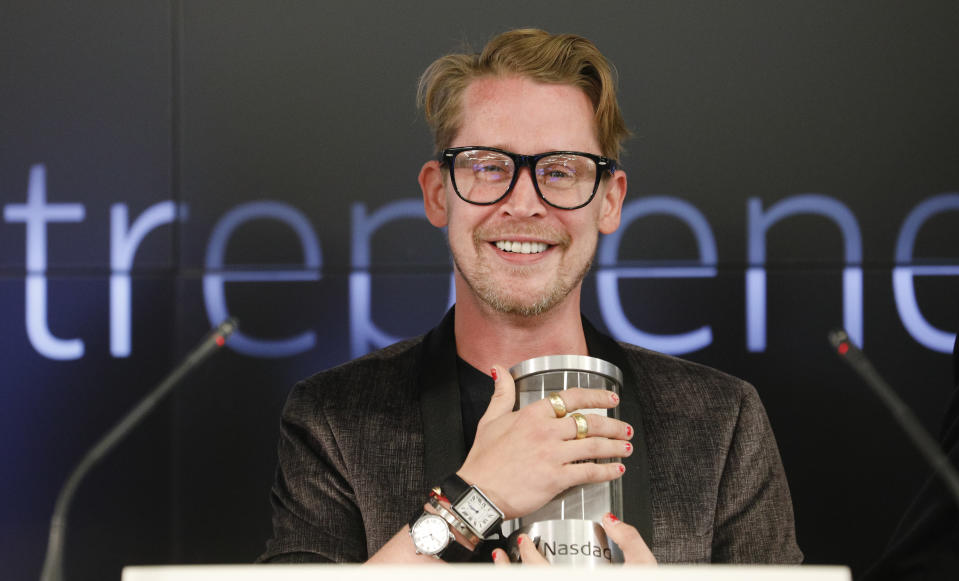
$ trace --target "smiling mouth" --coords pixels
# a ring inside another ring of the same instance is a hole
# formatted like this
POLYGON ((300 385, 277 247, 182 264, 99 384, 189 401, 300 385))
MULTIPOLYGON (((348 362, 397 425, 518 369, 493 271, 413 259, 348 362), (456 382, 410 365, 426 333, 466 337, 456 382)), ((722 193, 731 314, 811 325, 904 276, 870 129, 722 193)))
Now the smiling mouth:
POLYGON ((495 246, 499 249, 505 252, 524 254, 536 254, 544 252, 549 248, 548 244, 541 242, 526 242, 501 240, 495 242, 495 246))

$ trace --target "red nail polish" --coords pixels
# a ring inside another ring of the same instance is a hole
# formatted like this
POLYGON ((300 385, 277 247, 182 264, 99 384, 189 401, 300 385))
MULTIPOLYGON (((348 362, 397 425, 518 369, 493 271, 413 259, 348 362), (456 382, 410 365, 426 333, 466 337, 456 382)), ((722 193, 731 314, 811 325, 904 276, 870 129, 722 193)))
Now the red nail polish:
POLYGON ((625 446, 626 453, 630 453, 632 451, 633 447, 631 443, 627 442, 626 441, 625 446))
POLYGON ((607 513, 607 518, 614 523, 619 522, 619 520, 614 514, 610 512, 611 513, 607 513))
POLYGON ((619 396, 614 393, 610 393, 610 398, 613 403, 614 404, 618 404, 620 400, 619 396))
POLYGON ((495 368, 492 368, 491 371, 491 375, 494 380, 494 381, 498 380, 498 376, 497 372, 495 368))
POLYGON ((633 429, 631 426, 627 425, 626 427, 626 431, 627 437, 632 437, 633 435, 633 429))
POLYGON ((521 545, 523 541, 523 537, 521 536, 520 535, 517 539, 517 545, 521 545))
POLYGON ((625 473, 625 466, 621 464, 617 467, 617 468, 620 473, 621 474, 625 473))

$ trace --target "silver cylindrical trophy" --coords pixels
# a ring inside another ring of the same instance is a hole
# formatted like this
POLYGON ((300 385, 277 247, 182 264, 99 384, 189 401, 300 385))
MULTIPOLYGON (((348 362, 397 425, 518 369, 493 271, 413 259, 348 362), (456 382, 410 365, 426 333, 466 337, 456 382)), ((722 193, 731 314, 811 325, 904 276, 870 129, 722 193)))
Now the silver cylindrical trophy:
MULTIPOLYGON (((528 534, 549 563, 591 567, 624 562, 620 548, 608 539, 601 524, 604 514, 611 512, 618 516, 622 515, 622 486, 620 478, 609 482, 580 485, 564 491, 538 510, 523 517, 503 523, 503 532, 509 536, 509 554, 513 561, 519 561, 517 538, 522 533, 528 534)), ((554 355, 534 358, 522 362, 509 369, 516 385, 518 408, 570 388, 605 389, 620 395, 623 378, 621 370, 609 362, 592 357, 575 355, 554 355)), ((618 408, 569 410, 585 414, 591 413, 618 418, 618 408)), ((619 458, 593 460, 598 463, 617 462, 619 458)))

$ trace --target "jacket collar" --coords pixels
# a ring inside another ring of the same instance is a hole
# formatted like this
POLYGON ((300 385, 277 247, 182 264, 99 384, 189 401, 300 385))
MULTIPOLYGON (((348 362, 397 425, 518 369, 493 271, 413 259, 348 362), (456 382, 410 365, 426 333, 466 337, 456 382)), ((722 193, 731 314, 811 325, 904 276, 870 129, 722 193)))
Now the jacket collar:
POLYGON ((456 349, 454 327, 454 309, 450 308, 439 324, 424 337, 421 358, 419 365, 420 391, 420 405, 424 434, 424 469, 427 486, 433 487, 460 468, 466 457, 459 388, 456 364, 456 349))
POLYGON ((630 423, 634 430, 634 436, 631 441, 634 446, 634 453, 623 460, 626 470, 623 476, 623 520, 637 528, 648 547, 653 548, 653 532, 649 474, 649 458, 647 449, 639 391, 640 387, 634 369, 629 363, 625 350, 610 337, 597 331, 584 316, 583 324, 588 350, 590 356, 605 360, 613 364, 623 372, 623 386, 619 408, 620 418, 630 423))

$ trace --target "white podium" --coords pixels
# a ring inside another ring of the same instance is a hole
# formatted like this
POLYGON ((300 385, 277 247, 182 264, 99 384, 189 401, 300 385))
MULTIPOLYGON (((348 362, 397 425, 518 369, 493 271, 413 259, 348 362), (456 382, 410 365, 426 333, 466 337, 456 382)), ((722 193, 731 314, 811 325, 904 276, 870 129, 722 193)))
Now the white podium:
POLYGON ((589 570, 580 568, 519 566, 499 567, 478 564, 474 565, 456 565, 454 570, 446 566, 407 566, 313 565, 213 565, 191 566, 131 566, 123 569, 122 581, 323 581, 327 580, 366 581, 449 581, 452 577, 457 581, 490 581, 492 575, 499 581, 581 581, 585 578, 615 581, 637 580, 648 581, 851 581, 851 574, 848 568, 840 566, 754 566, 732 565, 664 565, 657 567, 641 566, 623 567, 615 566, 589 570))

